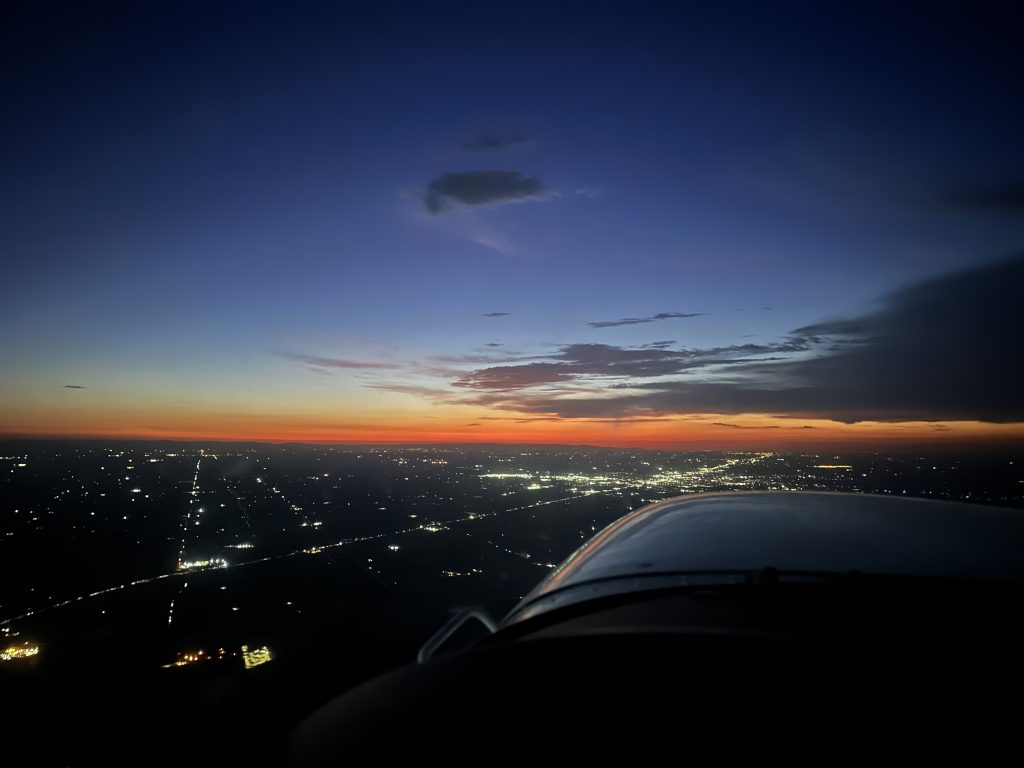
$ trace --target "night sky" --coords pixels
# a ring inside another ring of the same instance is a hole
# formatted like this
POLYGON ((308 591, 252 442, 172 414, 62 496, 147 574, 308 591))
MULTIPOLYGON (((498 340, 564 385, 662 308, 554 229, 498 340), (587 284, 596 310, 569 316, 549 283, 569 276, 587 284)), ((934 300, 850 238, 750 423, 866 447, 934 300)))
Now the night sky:
POLYGON ((126 6, 7 3, 0 28, 4 114, 0 127, 0 434, 349 441, 501 441, 699 447, 986 445, 1024 442, 1020 294, 1024 279, 1024 113, 1019 74, 1023 24, 1011 4, 723 3, 674 9, 644 4, 393 4, 138 3, 126 6))

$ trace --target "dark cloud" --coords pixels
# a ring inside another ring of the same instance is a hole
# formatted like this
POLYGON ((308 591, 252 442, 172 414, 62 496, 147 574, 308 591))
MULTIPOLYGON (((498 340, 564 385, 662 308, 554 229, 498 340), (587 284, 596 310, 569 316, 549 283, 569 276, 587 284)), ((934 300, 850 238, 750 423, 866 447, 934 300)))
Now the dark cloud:
POLYGON ((482 369, 467 374, 453 383, 455 386, 472 389, 485 390, 517 390, 544 384, 568 381, 576 377, 576 373, 557 363, 538 362, 521 365, 500 366, 482 369))
POLYGON ((589 377, 598 377, 627 380, 623 387, 633 386, 628 380, 670 376, 702 368, 739 365, 765 361, 760 355, 797 352, 808 349, 806 340, 795 338, 772 344, 745 344, 711 348, 674 350, 661 345, 630 348, 604 344, 574 344, 562 346, 558 353, 545 356, 542 361, 515 365, 502 365, 477 370, 461 376, 453 385, 467 389, 500 391, 517 390, 540 385, 562 383, 589 377))
POLYGON ((357 369, 396 369, 402 367, 398 364, 379 362, 357 361, 337 358, 317 356, 294 353, 277 353, 282 357, 303 363, 316 368, 357 369))
POLYGON ((499 150, 525 143, 527 136, 517 132, 499 132, 481 131, 463 144, 463 148, 473 151, 499 150))
POLYGON ((492 347, 499 347, 503 346, 502 343, 494 342, 488 342, 483 346, 492 347))
MULTIPOLYGON (((516 423, 557 422, 563 420, 559 417, 555 416, 513 417, 502 417, 482 416, 481 419, 497 421, 506 421, 516 423)), ((628 419, 629 423, 655 423, 675 420, 670 417, 653 417, 651 418, 638 418, 628 419)), ((580 419, 579 421, 587 423, 612 424, 621 424, 625 419, 612 418, 602 419, 580 419)))
POLYGON ((489 312, 482 315, 484 317, 493 318, 509 316, 511 314, 508 312, 489 312))
POLYGON ((439 214, 456 204, 471 205, 481 205, 519 201, 538 197, 545 191, 541 182, 538 178, 526 177, 515 171, 493 171, 469 171, 457 173, 446 173, 432 180, 427 187, 425 202, 428 211, 433 214, 439 214))
MULTIPOLYGON (((700 348, 674 348, 671 341, 657 341, 634 347, 584 343, 562 345, 552 354, 503 358, 475 355, 446 359, 453 363, 484 365, 472 371, 439 368, 420 372, 449 380, 448 389, 382 383, 374 388, 407 393, 445 402, 478 405, 509 411, 524 420, 577 419, 616 421, 665 418, 694 413, 736 414, 751 413, 842 421, 926 421, 976 420, 995 423, 1024 421, 1024 360, 1019 347, 1024 330, 1018 295, 1024 282, 1023 257, 930 279, 892 292, 878 303, 878 309, 858 316, 828 319, 800 327, 779 341, 700 348)), ((713 423, 725 428, 753 428, 722 421, 713 423)), ((811 429, 807 424, 789 429, 811 429)))
POLYGON ((73 389, 84 389, 88 387, 81 385, 69 384, 65 384, 62 388, 73 389))
POLYGON ((797 328, 790 338, 777 344, 747 344, 699 350, 631 349, 601 345, 569 345, 549 362, 488 368, 464 376, 456 384, 483 393, 477 399, 492 406, 524 413, 569 418, 647 417, 691 413, 762 413, 843 421, 976 420, 991 422, 1024 422, 1024 358, 1019 351, 1024 325, 1019 307, 1020 286, 1024 285, 1024 256, 1007 261, 935 278, 892 292, 876 311, 857 317, 831 320, 797 328), (629 378, 616 389, 603 388, 597 396, 587 397, 559 392, 559 384, 590 375, 621 375, 629 378), (700 376, 652 380, 697 369, 703 369, 700 376), (538 384, 547 385, 547 391, 535 391, 538 384), (773 358, 755 359, 768 352, 773 358))
POLYGON ((367 389, 413 395, 442 402, 447 402, 453 400, 452 393, 444 389, 421 386, 382 382, 366 385, 367 389))
POLYGON ((1001 213, 1024 214, 1024 182, 1009 182, 1003 183, 962 187, 952 190, 947 196, 947 201, 955 207, 971 211, 1001 213))
POLYGON ((628 318, 606 321, 594 321, 585 323, 590 327, 601 328, 650 323, 663 320, 681 318, 690 318, 705 315, 705 313, 662 312, 648 317, 628 318))
POLYGON ((713 426, 716 426, 735 429, 748 430, 779 429, 814 429, 813 425, 805 425, 794 427, 785 427, 778 425, 764 425, 760 426, 750 425, 741 425, 732 423, 720 422, 712 422, 713 426))
POLYGON ((431 361, 448 364, 486 364, 509 363, 520 362, 530 358, 525 358, 517 355, 513 356, 507 355, 500 356, 481 354, 466 354, 464 355, 437 355, 427 358, 431 361))
POLYGON ((517 423, 548 422, 553 422, 560 421, 559 417, 555 416, 514 417, 480 416, 481 419, 492 421, 507 421, 517 423))

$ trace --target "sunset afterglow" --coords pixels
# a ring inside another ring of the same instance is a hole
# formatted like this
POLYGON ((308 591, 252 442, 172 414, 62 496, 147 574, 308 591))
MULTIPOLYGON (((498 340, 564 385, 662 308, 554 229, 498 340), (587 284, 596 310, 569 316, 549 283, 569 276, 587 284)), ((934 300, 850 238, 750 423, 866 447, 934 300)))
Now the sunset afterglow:
POLYGON ((525 442, 651 447, 999 447, 1024 439, 1016 301, 1024 275, 1021 241, 1016 87, 971 53, 977 37, 998 61, 988 26, 962 25, 936 49, 911 15, 878 27, 842 13, 816 20, 817 11, 755 21, 707 8, 684 10, 678 24, 655 25, 602 7, 558 14, 538 26, 526 16, 495 26, 408 9, 399 19, 340 9, 278 24, 275 12, 254 13, 237 36, 235 14, 212 12, 204 24, 184 25, 158 14, 123 21, 131 32, 91 16, 32 47, 11 96, 19 104, 6 123, 8 196, 3 210, 0 435, 374 443, 525 442))

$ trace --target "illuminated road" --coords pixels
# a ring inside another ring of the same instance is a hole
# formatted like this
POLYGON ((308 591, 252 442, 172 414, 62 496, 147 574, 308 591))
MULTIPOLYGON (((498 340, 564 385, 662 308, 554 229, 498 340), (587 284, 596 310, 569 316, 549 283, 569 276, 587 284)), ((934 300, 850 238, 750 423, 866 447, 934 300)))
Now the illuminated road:
MULTIPOLYGON (((475 521, 546 506, 570 502, 594 496, 644 488, 650 485, 645 481, 620 484, 608 489, 590 490, 570 496, 525 504, 481 514, 473 514, 455 519, 435 521, 382 533, 344 539, 331 543, 245 561, 185 570, 177 570, 131 581, 71 598, 0 621, 1 627, 45 612, 143 585, 152 584, 166 579, 226 568, 238 568, 305 555, 315 556, 342 547, 363 542, 392 538, 425 531, 440 532, 455 526, 475 521)), ((722 473, 742 462, 756 463, 762 456, 731 459, 713 467, 704 467, 680 475, 707 482, 709 475, 722 473)), ((183 526, 184 532, 178 561, 184 556, 185 541, 192 519, 192 505, 198 496, 198 481, 200 458, 196 468, 188 512, 183 526)), ((543 567, 552 567, 552 564, 536 562, 522 553, 515 552, 489 540, 483 540, 490 546, 543 567)), ((172 598, 168 616, 168 624, 172 624, 174 602, 172 598)), ((187 580, 178 592, 178 596, 187 586, 187 580)))
MULTIPOLYGON (((192 508, 198 496, 198 483, 199 473, 202 457, 197 460, 192 489, 189 495, 189 501, 185 517, 182 522, 182 537, 177 558, 178 568, 181 569, 185 558, 185 551, 187 540, 190 530, 190 523, 192 519, 192 508)), ((172 626, 175 602, 182 593, 189 586, 186 580, 169 602, 167 626, 172 626)), ((202 508, 198 508, 197 517, 202 512, 202 508)))
MULTIPOLYGON (((348 538, 332 543, 220 566, 173 571, 135 580, 82 595, 0 621, 0 627, 48 611, 68 606, 78 602, 157 582, 164 579, 187 576, 206 571, 227 568, 237 568, 304 555, 318 555, 344 546, 431 530, 434 524, 426 523, 417 526, 354 538, 348 538)), ((553 500, 536 502, 480 515, 437 522, 441 526, 433 529, 439 532, 452 526, 498 515, 576 500, 599 494, 615 492, 611 490, 601 490, 553 500)), ((173 618, 173 598, 169 613, 169 625, 173 618)))

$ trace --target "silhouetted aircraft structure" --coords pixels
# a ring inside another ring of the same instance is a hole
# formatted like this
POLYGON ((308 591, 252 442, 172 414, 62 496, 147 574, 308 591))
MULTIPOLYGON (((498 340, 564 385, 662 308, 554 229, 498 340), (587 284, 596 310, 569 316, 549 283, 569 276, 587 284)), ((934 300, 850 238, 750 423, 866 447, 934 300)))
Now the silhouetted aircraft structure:
POLYGON ((979 755, 1012 731, 1012 708, 1003 708, 991 686, 1016 688, 1021 679, 1021 598, 1024 581, 1024 514, 1020 510, 883 496, 785 492, 688 495, 635 510, 596 535, 532 591, 499 623, 477 609, 463 609, 421 649, 419 663, 391 672, 342 695, 309 717, 292 735, 288 759, 295 765, 327 765, 370 754, 389 760, 443 758, 448 762, 624 756, 636 763, 657 757, 704 759, 853 753, 894 740, 922 751, 968 741, 979 755), (978 724, 986 735, 983 743, 974 741, 978 724))

